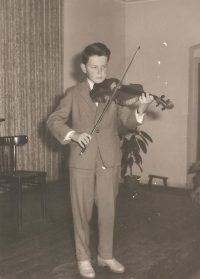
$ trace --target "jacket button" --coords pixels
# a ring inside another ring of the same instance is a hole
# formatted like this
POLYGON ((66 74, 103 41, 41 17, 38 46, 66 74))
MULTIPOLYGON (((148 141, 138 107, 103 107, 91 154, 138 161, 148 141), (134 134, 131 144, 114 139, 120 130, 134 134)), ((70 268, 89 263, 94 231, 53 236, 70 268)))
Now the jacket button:
POLYGON ((99 133, 99 130, 97 128, 96 133, 99 133))

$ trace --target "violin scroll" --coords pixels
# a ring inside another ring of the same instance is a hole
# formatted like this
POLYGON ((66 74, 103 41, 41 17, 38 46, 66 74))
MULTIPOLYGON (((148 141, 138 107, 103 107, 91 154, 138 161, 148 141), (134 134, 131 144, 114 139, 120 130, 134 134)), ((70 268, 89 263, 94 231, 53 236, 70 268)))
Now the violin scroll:
POLYGON ((166 101, 164 100, 165 96, 166 95, 162 95, 160 98, 157 96, 153 95, 155 100, 157 103, 156 107, 159 107, 157 106, 162 105, 162 109, 160 110, 164 111, 166 109, 171 109, 175 106, 174 105, 170 100, 171 99, 166 100, 166 101))

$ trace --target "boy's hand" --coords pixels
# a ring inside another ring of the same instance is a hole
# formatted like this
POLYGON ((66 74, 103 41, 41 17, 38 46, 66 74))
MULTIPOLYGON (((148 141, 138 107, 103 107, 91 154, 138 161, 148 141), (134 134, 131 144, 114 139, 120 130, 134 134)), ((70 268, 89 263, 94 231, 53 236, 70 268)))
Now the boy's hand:
POLYGON ((142 96, 139 97, 139 105, 138 110, 139 112, 144 113, 150 104, 153 102, 154 98, 153 96, 148 93, 146 93, 146 97, 144 93, 143 92, 142 96))
POLYGON ((89 134, 85 133, 75 133, 77 132, 73 133, 71 136, 71 139, 76 142, 83 148, 89 144, 92 138, 93 137, 89 134))

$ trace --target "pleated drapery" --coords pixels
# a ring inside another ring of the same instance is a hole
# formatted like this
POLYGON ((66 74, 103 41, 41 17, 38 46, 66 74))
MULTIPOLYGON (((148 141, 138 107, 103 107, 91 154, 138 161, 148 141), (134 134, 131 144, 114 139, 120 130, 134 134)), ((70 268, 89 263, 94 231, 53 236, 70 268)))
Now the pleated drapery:
POLYGON ((0 122, 0 131, 2 136, 9 135, 28 135, 29 141, 27 145, 22 147, 17 147, 18 163, 18 168, 33 170, 40 170, 47 171, 48 175, 48 180, 57 180, 60 174, 59 172, 61 164, 61 154, 60 145, 51 136, 47 130, 46 125, 47 118, 57 103, 63 92, 63 81, 62 77, 63 73, 62 40, 62 0, 0 0, 0 118, 5 117, 6 122, 0 122))

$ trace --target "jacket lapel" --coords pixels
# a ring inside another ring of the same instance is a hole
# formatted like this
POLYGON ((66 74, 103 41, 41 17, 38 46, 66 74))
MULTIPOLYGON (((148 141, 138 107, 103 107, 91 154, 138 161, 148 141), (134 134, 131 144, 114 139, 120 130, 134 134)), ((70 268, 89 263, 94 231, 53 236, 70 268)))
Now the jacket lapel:
POLYGON ((92 100, 89 94, 90 92, 90 87, 88 82, 87 79, 82 83, 81 82, 80 87, 79 94, 80 92, 81 102, 84 107, 85 106, 86 111, 88 111, 88 108, 92 109, 95 114, 96 112, 96 105, 92 100))
POLYGON ((98 120, 101 115, 103 111, 105 106, 106 106, 107 103, 98 103, 98 106, 96 114, 96 120, 98 120))

